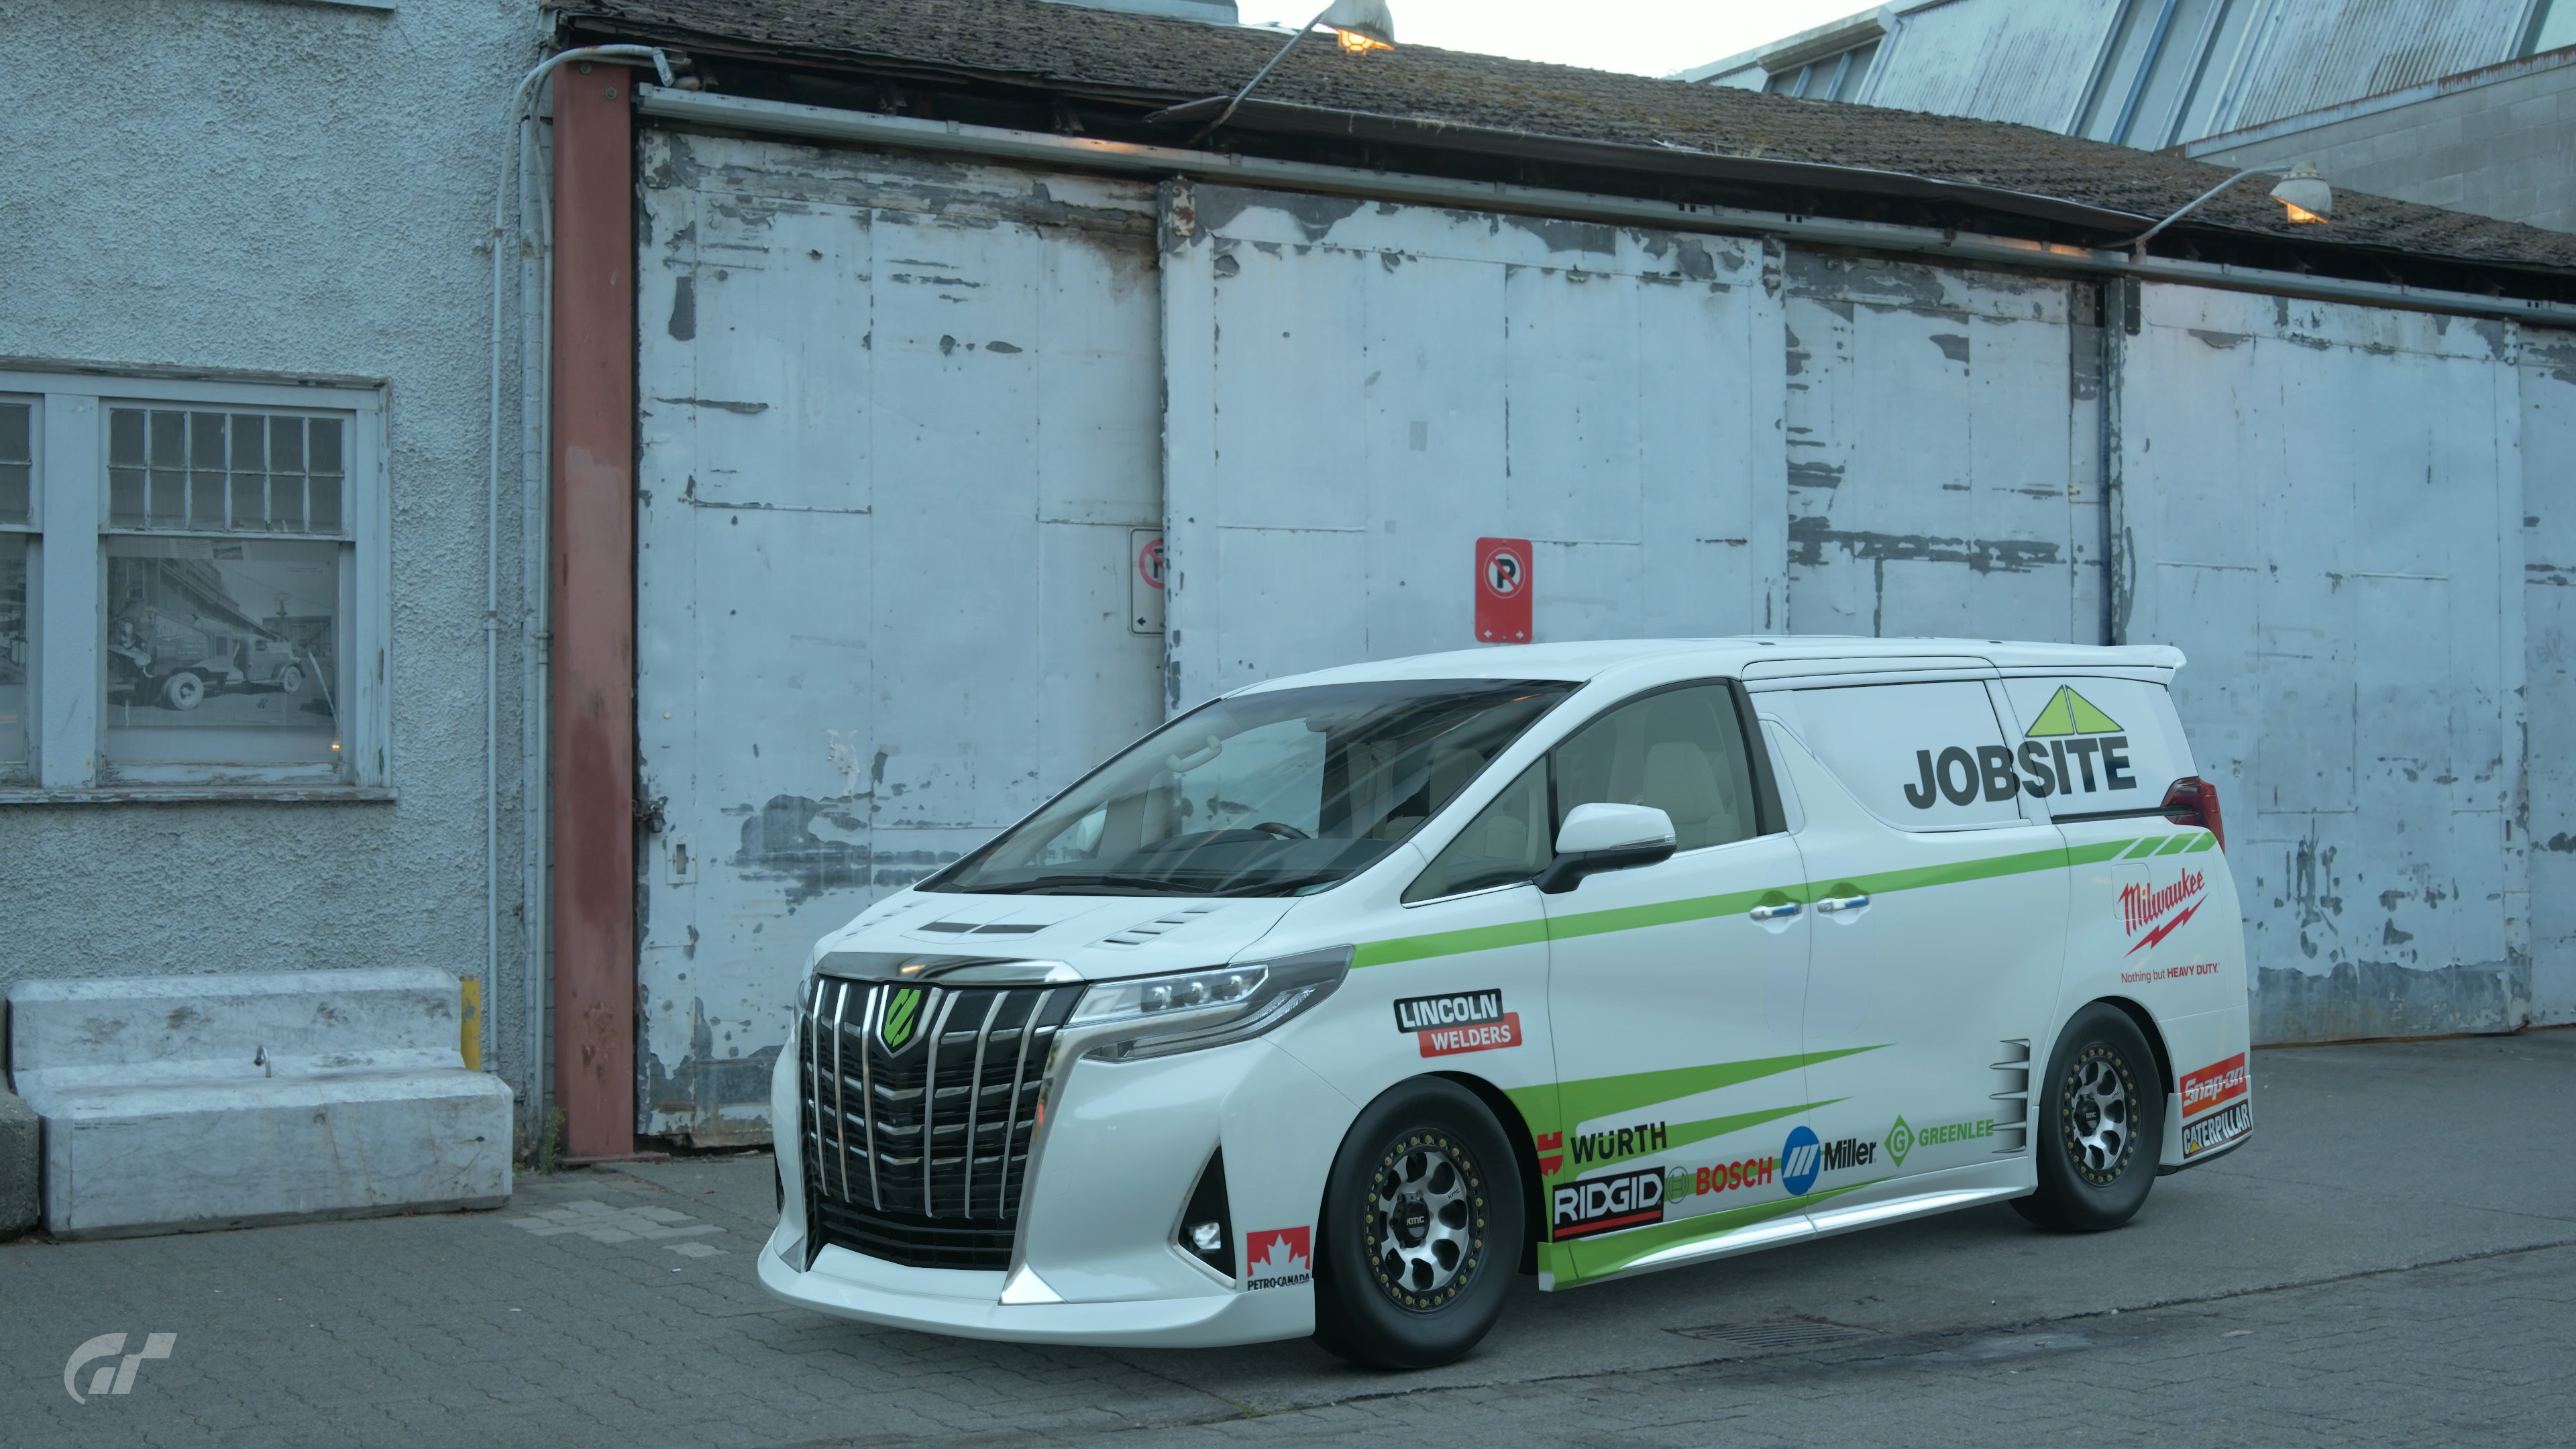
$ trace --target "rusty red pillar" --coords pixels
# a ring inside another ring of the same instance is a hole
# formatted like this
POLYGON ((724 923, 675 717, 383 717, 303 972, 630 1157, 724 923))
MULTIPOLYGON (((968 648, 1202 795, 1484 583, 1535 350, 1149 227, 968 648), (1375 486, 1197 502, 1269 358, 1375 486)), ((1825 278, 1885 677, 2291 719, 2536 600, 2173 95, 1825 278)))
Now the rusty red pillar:
POLYGON ((552 789, 555 1090, 565 1121, 562 1153, 575 1158, 617 1157, 634 1152, 636 940, 634 854, 634 257, 631 80, 623 66, 573 63, 554 76, 553 436, 552 789))

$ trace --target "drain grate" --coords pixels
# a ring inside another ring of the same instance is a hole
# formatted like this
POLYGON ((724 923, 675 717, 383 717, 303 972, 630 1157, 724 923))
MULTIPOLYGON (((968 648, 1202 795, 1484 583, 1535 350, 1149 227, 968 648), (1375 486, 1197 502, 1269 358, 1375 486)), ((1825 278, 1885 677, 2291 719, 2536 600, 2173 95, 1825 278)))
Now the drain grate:
POLYGON ((1675 1329, 1680 1335, 1754 1349, 1780 1349, 1818 1346, 1873 1336, 1871 1330, 1818 1321, 1787 1321, 1773 1323, 1741 1325, 1727 1324, 1675 1329))

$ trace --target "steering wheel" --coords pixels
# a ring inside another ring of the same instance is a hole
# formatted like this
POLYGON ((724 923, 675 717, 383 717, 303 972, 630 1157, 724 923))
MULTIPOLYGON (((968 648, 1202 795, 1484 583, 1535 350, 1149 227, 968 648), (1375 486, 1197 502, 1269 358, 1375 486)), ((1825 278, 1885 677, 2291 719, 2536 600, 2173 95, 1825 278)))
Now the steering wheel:
POLYGON ((1266 821, 1247 827, 1254 831, 1270 834, 1284 840, 1300 840, 1313 838, 1309 832, 1292 825, 1275 821, 1266 821))

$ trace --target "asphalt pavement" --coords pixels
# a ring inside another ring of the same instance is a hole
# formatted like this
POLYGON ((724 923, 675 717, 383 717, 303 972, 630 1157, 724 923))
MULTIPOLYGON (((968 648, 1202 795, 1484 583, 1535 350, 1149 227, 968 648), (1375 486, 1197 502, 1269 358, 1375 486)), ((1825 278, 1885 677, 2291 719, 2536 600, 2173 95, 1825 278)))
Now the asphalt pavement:
POLYGON ((2127 1443, 2276 1445, 2449 1442, 2576 1443, 2576 1162, 2565 1123, 2576 1088, 2576 1030, 2445 1041, 2256 1052, 2254 1142, 2227 1158, 2159 1182, 2139 1220, 2111 1235, 2045 1235, 2000 1205, 1559 1295, 1524 1287, 1492 1338, 1468 1360, 1427 1374, 1362 1373, 1301 1342, 1209 1351, 1109 1351, 977 1344, 838 1322, 769 1301, 750 1274, 772 1212, 771 1160, 752 1154, 523 1177, 507 1210, 95 1243, 0 1244, 0 1444, 206 1446, 798 1445, 948 1443, 1562 1445, 2127 1443), (74 1355, 117 1333, 125 1344, 68 1373, 74 1355))

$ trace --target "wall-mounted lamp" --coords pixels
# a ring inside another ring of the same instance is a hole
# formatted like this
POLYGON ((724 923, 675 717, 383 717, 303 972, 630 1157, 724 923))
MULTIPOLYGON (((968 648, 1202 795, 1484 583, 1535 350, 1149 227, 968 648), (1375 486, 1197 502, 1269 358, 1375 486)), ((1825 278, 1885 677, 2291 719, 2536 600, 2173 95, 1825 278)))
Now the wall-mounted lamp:
POLYGON ((1355 56, 1394 48, 1394 28, 1387 0, 1336 0, 1292 34, 1287 44, 1238 91, 1214 120, 1198 134, 1201 140, 1215 132, 1234 112, 1246 97, 1283 61, 1298 42, 1319 25, 1334 30, 1341 50, 1355 56))
MULTIPOLYGON (((2283 174, 2269 195, 2284 206, 2289 220, 2295 223, 2322 223, 2331 220, 2333 208, 2333 190, 2312 162, 2300 161, 2283 174)), ((2252 167, 2235 173, 2133 239, 2133 253, 2142 256, 2147 241, 2231 186, 2249 176, 2273 172, 2272 167, 2252 167)))

